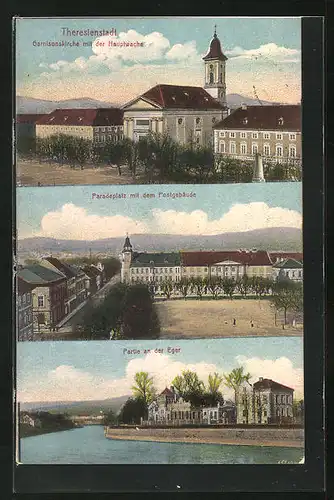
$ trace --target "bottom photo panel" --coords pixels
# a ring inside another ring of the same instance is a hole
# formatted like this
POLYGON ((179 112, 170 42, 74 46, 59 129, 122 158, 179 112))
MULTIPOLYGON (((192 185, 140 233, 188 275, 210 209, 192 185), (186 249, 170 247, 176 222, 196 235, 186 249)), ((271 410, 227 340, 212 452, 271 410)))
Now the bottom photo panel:
POLYGON ((24 342, 17 345, 17 381, 16 460, 19 464, 304 464, 304 402, 303 343, 300 337, 239 338, 172 341, 164 340, 152 341, 24 342))

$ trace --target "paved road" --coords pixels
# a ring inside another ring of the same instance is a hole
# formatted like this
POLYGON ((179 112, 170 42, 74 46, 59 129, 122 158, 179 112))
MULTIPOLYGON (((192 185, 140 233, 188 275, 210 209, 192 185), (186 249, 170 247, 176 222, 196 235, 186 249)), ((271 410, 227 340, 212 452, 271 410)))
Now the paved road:
POLYGON ((85 313, 88 305, 89 307, 92 303, 95 306, 99 304, 103 300, 110 290, 110 288, 120 281, 120 274, 118 274, 113 277, 89 300, 87 302, 84 307, 80 308, 77 313, 72 316, 61 328, 59 328, 57 333, 47 333, 42 336, 47 337, 51 340, 51 338, 59 338, 60 334, 72 334, 72 327, 79 323, 85 313))

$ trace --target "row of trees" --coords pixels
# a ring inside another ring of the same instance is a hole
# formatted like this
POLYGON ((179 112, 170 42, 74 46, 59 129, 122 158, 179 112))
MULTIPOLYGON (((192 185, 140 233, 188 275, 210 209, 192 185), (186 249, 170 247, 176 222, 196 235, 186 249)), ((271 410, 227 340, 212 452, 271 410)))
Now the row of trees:
POLYGON ((191 294, 195 294, 200 299, 205 295, 209 295, 216 299, 222 294, 231 298, 235 295, 240 295, 243 297, 253 294, 259 297, 270 294, 276 285, 275 281, 269 278, 259 277, 250 277, 245 275, 240 278, 236 279, 228 277, 218 277, 214 276, 208 277, 182 277, 180 281, 174 281, 170 278, 167 278, 162 281, 151 281, 148 285, 152 294, 156 294, 159 288, 164 296, 169 299, 174 294, 178 292, 185 298, 191 294))
POLYGON ((153 300, 147 286, 140 284, 130 286, 123 283, 118 283, 113 286, 105 297, 102 303, 96 306, 90 304, 86 308, 81 325, 77 325, 76 328, 82 331, 83 337, 91 339, 97 338, 102 339, 110 339, 158 338, 160 331, 160 327, 158 317, 154 308, 153 300))
MULTIPOLYGON (((54 135, 44 138, 19 139, 17 146, 19 155, 32 158, 37 157, 40 161, 55 162, 61 165, 78 166, 82 169, 87 165, 106 165, 115 167, 119 175, 122 175, 123 167, 127 167, 134 180, 138 174, 143 177, 142 182, 152 183, 169 181, 187 183, 219 183, 252 182, 254 162, 235 159, 228 157, 214 156, 212 148, 201 146, 193 142, 183 145, 176 142, 167 133, 161 134, 151 133, 137 141, 132 141, 127 138, 97 144, 91 140, 62 134, 54 135)), ((268 164, 264 164, 264 171, 265 179, 269 181, 301 180, 301 169, 293 163, 281 164, 268 164)))

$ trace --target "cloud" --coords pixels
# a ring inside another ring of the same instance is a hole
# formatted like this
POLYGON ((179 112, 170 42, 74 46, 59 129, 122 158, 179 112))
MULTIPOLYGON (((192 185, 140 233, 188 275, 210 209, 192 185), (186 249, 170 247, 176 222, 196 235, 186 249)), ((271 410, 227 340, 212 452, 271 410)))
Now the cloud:
POLYGON ((304 391, 304 383, 303 368, 295 368, 291 360, 284 356, 274 359, 263 359, 255 357, 249 358, 240 355, 236 357, 236 361, 240 366, 244 366, 246 372, 249 372, 252 376, 251 383, 258 381, 259 377, 269 378, 294 389, 296 398, 303 397, 304 391))
POLYGON ((191 41, 184 44, 176 44, 167 52, 165 56, 167 60, 180 61, 195 60, 201 56, 197 53, 196 45, 196 41, 191 41))
POLYGON ((55 238, 84 240, 109 238, 123 235, 127 232, 131 234, 137 234, 146 233, 148 229, 145 223, 131 219, 130 217, 121 215, 107 216, 102 216, 89 214, 85 208, 79 207, 71 203, 63 205, 60 211, 49 212, 41 219, 41 230, 40 237, 42 235, 55 238))
POLYGON ((226 51, 226 53, 231 59, 248 60, 255 60, 258 62, 266 62, 289 63, 296 63, 300 62, 300 50, 296 49, 291 49, 283 46, 279 46, 274 43, 267 43, 269 44, 262 45, 258 48, 252 49, 244 49, 237 46, 230 50, 226 51))
MULTIPOLYGON (((107 377, 98 376, 70 365, 60 365, 55 369, 49 371, 46 377, 40 377, 38 373, 29 383, 24 381, 18 384, 18 400, 22 402, 45 401, 77 401, 107 399, 131 394, 136 372, 145 371, 154 378, 154 385, 158 392, 162 391, 166 386, 170 386, 174 377, 180 374, 185 370, 195 371, 203 382, 207 384, 209 374, 216 372, 221 374, 231 371, 222 365, 218 366, 213 363, 204 362, 192 363, 185 363, 177 360, 177 355, 170 355, 162 353, 156 353, 152 351, 143 357, 134 358, 128 361, 125 368, 125 373, 123 377, 115 378, 112 373, 112 366, 107 377)), ((294 367, 292 362, 286 356, 275 359, 248 358, 239 354, 235 359, 236 366, 244 366, 245 370, 250 372, 252 376, 251 383, 256 382, 259 377, 269 378, 295 389, 295 394, 297 398, 303 397, 303 369, 294 367)), ((233 397, 233 391, 224 385, 220 387, 226 399, 233 397)))
POLYGON ((221 218, 214 220, 209 220, 208 214, 202 210, 195 210, 191 212, 183 212, 172 210, 152 209, 151 218, 147 217, 145 222, 123 215, 114 215, 104 216, 91 214, 84 208, 70 203, 64 204, 59 211, 48 212, 41 220, 41 231, 33 236, 37 236, 63 239, 92 240, 123 236, 126 232, 133 234, 215 235, 230 232, 243 232, 252 230, 278 227, 302 228, 302 215, 297 211, 279 207, 269 207, 265 202, 254 202, 247 204, 234 204, 221 218))
POLYGON ((191 364, 181 363, 171 356, 152 352, 141 358, 132 359, 127 363, 124 377, 113 378, 111 366, 109 377, 96 376, 70 365, 60 365, 55 369, 48 372, 47 377, 40 378, 37 374, 33 381, 18 383, 18 400, 22 402, 45 401, 80 401, 112 398, 132 394, 135 373, 139 371, 146 371, 153 377, 156 390, 161 392, 166 385, 170 385, 173 378, 184 370, 191 370, 196 372, 203 381, 207 384, 208 374, 217 371, 217 365, 203 362, 191 364))
POLYGON ((198 56, 196 49, 196 43, 193 41, 182 44, 177 44, 172 47, 169 40, 161 33, 157 32, 153 32, 146 35, 142 35, 134 30, 130 30, 127 32, 120 32, 117 37, 111 36, 103 36, 96 39, 92 44, 92 50, 93 54, 87 58, 82 56, 72 61, 60 60, 52 64, 39 63, 41 68, 54 70, 51 72, 44 72, 41 74, 45 77, 55 76, 55 72, 59 76, 72 73, 97 71, 102 68, 107 68, 110 70, 119 70, 129 64, 143 64, 163 60, 171 62, 177 62, 193 60, 198 56))
POLYGON ((207 213, 202 210, 196 210, 190 213, 173 211, 173 210, 164 211, 160 209, 154 209, 153 214, 154 220, 153 227, 156 227, 158 232, 172 234, 184 234, 195 235, 197 234, 210 235, 220 234, 226 232, 241 232, 259 229, 278 227, 286 227, 301 228, 302 217, 299 212, 279 207, 269 207, 265 202, 254 202, 247 204, 235 204, 219 219, 210 221, 207 213))

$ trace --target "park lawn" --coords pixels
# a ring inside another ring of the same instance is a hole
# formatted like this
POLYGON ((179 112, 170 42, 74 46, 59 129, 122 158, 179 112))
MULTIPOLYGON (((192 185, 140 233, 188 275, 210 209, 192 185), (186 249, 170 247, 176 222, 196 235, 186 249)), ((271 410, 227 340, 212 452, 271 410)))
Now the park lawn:
POLYGON ((141 183, 141 177, 139 176, 134 180, 129 172, 127 167, 122 167, 122 175, 119 176, 116 167, 102 166, 93 167, 93 165, 86 165, 82 171, 79 167, 72 168, 68 165, 59 165, 55 163, 42 163, 32 160, 22 160, 18 159, 16 167, 17 184, 21 186, 37 186, 39 182, 41 186, 60 185, 107 185, 136 184, 141 183))
POLYGON ((213 337, 256 336, 286 336, 295 335, 299 336, 303 334, 302 326, 294 327, 287 325, 282 329, 281 319, 277 319, 277 326, 275 326, 275 313, 268 300, 262 299, 233 300, 228 299, 222 300, 182 300, 175 300, 157 301, 155 305, 161 324, 161 338, 190 338, 213 337), (232 325, 235 317, 236 325, 232 325), (251 328, 251 320, 254 326, 251 328))

